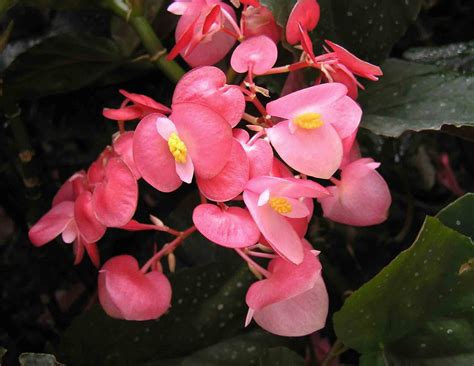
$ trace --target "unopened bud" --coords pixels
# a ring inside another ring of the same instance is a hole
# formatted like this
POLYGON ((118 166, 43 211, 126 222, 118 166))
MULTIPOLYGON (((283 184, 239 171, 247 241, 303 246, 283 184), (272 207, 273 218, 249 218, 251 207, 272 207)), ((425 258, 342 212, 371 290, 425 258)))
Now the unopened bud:
POLYGON ((152 223, 157 226, 163 227, 165 226, 163 222, 164 221, 162 221, 157 217, 153 215, 149 215, 149 218, 152 223))
POLYGON ((174 253, 171 252, 168 256, 168 266, 171 273, 174 273, 176 268, 176 258, 174 254, 174 253))

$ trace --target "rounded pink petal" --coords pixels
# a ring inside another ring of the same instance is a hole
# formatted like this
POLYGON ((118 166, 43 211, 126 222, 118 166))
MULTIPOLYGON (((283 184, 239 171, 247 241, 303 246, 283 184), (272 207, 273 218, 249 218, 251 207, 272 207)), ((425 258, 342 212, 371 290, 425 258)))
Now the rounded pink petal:
POLYGON ((322 277, 319 277, 311 289, 297 296, 284 301, 272 304, 260 310, 254 312, 253 317, 259 326, 271 333, 282 336, 295 337, 308 335, 324 327, 326 322, 328 312, 329 302, 327 291, 322 277))
POLYGON ((64 231, 73 219, 74 211, 74 202, 68 201, 63 201, 52 207, 46 214, 42 216, 40 220, 30 228, 28 235, 31 242, 36 246, 41 246, 52 240, 64 231))
POLYGON ((176 173, 175 160, 169 150, 168 143, 158 134, 156 120, 163 115, 156 114, 152 114, 145 117, 138 125, 134 133, 133 150, 134 161, 138 170, 145 181, 161 192, 170 192, 176 190, 183 182, 176 173))
POLYGON ((354 131, 351 135, 347 137, 342 140, 343 148, 343 157, 340 169, 342 169, 347 165, 352 162, 361 158, 360 150, 358 144, 356 140, 357 131, 354 131))
POLYGON ((148 109, 154 111, 152 112, 166 113, 166 114, 171 112, 170 108, 169 108, 164 105, 145 95, 132 93, 126 91, 122 89, 118 91, 131 101, 136 104, 140 106, 146 107, 148 109))
POLYGON ((103 116, 109 119, 119 121, 119 120, 124 121, 133 120, 142 117, 143 113, 143 109, 139 106, 126 106, 118 109, 104 108, 103 111, 103 116))
POLYGON ((179 137, 183 140, 192 159, 196 175, 201 178, 208 179, 217 175, 224 167, 229 159, 232 147, 232 131, 230 126, 225 119, 209 108, 198 104, 190 103, 180 103, 173 106, 173 111, 171 118, 177 128, 179 137))
POLYGON ((89 191, 85 191, 79 195, 75 202, 74 209, 74 216, 77 228, 82 236, 86 241, 90 243, 98 241, 105 234, 106 228, 103 224, 98 221, 95 215, 92 202, 92 195, 89 191))
POLYGON ((258 36, 247 39, 236 47, 231 58, 231 65, 234 70, 239 73, 246 73, 250 68, 254 75, 259 75, 263 74, 269 70, 275 65, 278 55, 278 51, 274 42, 269 38, 265 36, 258 36))
POLYGON ((52 202, 52 206, 54 206, 61 202, 66 201, 74 201, 78 195, 85 188, 86 184, 86 175, 84 171, 80 171, 75 173, 65 182, 63 184, 55 195, 52 202))
POLYGON ((105 180, 97 185, 92 195, 92 204, 98 220, 107 227, 119 227, 124 225, 131 220, 135 212, 138 198, 138 187, 137 182, 132 172, 120 158, 111 158, 107 163, 105 170, 105 180))
POLYGON ((132 172, 136 179, 140 179, 141 175, 136 167, 136 165, 133 156, 133 141, 134 131, 129 131, 122 134, 114 141, 113 146, 114 150, 120 157, 132 172))
POLYGON ((242 192, 249 178, 249 162, 246 154, 240 143, 234 139, 232 143, 232 148, 229 160, 221 171, 215 176, 209 179, 205 179, 197 176, 196 180, 200 191, 207 198, 214 201, 222 202, 231 200, 242 192))
POLYGON ((283 178, 268 176, 263 176, 250 180, 246 186, 246 189, 256 193, 260 194, 267 190, 274 196, 281 196, 293 198, 311 197, 314 198, 326 196, 328 195, 327 190, 319 184, 310 180, 304 179, 297 179, 293 177, 283 178))
POLYGON ((342 139, 348 137, 357 130, 362 117, 362 111, 358 104, 351 98, 345 95, 344 97, 340 98, 329 105, 322 107, 320 111, 321 117, 324 123, 330 123, 336 130, 341 138, 342 139))
POLYGON ((273 158, 272 167, 269 175, 271 176, 278 177, 286 178, 287 177, 293 177, 293 175, 289 168, 282 162, 277 158, 275 157, 273 158))
POLYGON ((258 228, 247 210, 239 207, 230 207, 223 209, 215 205, 209 204, 201 204, 194 209, 193 214, 193 221, 200 233, 214 243, 230 248, 244 248, 256 244, 260 236, 260 232, 258 228))
POLYGON ((226 76, 220 69, 210 66, 193 69, 185 74, 180 80, 177 85, 173 95, 173 104, 186 103, 196 103, 208 107, 228 121, 232 127, 236 126, 240 121, 245 109, 245 98, 237 86, 226 85, 226 76))
POLYGON ((281 38, 281 27, 277 25, 277 24, 271 11, 267 7, 260 5, 248 6, 242 13, 242 19, 241 19, 243 31, 245 38, 262 35, 269 37, 273 42, 277 43, 281 38))
POLYGON ((140 271, 138 264, 135 258, 127 255, 122 255, 113 258, 107 261, 99 272, 98 287, 99 300, 106 313, 112 317, 121 319, 141 321, 156 319, 165 313, 168 309, 170 305, 172 289, 168 280, 161 272, 155 271, 144 274, 140 271))
POLYGON ((386 220, 391 201, 391 195, 385 180, 375 171, 376 165, 372 159, 359 159, 344 167, 341 174, 341 180, 337 186, 327 188, 331 192, 331 196, 320 198, 319 201, 323 208, 324 216, 334 221, 355 226, 366 226, 378 224, 386 220))
POLYGON ((273 164, 273 151, 270 145, 265 139, 259 139, 251 145, 243 145, 248 157, 250 166, 250 172, 249 177, 254 178, 256 177, 270 174, 273 164))
POLYGON ((258 195, 248 191, 244 191, 243 195, 244 201, 259 229, 273 249, 279 254, 293 263, 298 264, 303 261, 304 254, 302 241, 287 219, 276 212, 268 205, 257 206, 258 195))
POLYGON ((175 126, 173 122, 169 119, 165 117, 160 117, 156 119, 156 126, 158 134, 165 140, 168 141, 172 133, 177 133, 176 127, 175 126))
POLYGON ((343 84, 337 83, 327 83, 306 88, 284 96, 267 104, 266 108, 269 114, 276 117, 291 119, 301 113, 310 112, 319 113, 323 107, 333 103, 347 94, 347 89, 343 84))
MULTIPOLYGON (((330 75, 332 79, 332 82, 342 83, 347 87, 348 91, 347 95, 353 99, 356 100, 358 96, 358 83, 352 72, 347 69, 344 65, 340 64, 332 67, 334 71, 330 72, 330 75)), ((329 81, 327 77, 323 77, 324 80, 329 81)))
POLYGON ((325 124, 317 129, 307 130, 299 128, 292 134, 289 129, 289 121, 284 121, 266 130, 271 143, 281 158, 291 167, 301 173, 317 178, 328 179, 335 173, 341 163, 343 150, 341 139, 334 128, 329 124, 325 124))
POLYGON ((314 29, 318 23, 320 16, 320 9, 319 5, 316 0, 298 0, 292 10, 288 19, 286 27, 286 38, 289 44, 295 44, 299 42, 300 38, 299 25, 301 24, 302 28, 307 31, 310 31, 314 29))

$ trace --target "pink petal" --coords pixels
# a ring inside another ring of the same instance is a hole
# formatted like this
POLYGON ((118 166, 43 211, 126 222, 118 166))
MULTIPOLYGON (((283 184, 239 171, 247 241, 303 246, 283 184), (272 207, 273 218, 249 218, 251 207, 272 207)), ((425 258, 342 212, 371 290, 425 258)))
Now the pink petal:
POLYGON ((168 11, 176 15, 183 15, 187 8, 188 8, 189 4, 187 1, 181 1, 177 0, 179 1, 175 1, 168 6, 167 11, 168 11))
POLYGON ((171 112, 170 108, 169 108, 162 104, 145 95, 132 93, 126 91, 122 89, 118 91, 131 101, 137 105, 145 107, 153 112, 157 112, 167 114, 171 112))
POLYGON ((95 215, 92 202, 92 195, 89 191, 85 191, 76 199, 74 207, 74 216, 77 227, 82 237, 88 242, 95 242, 101 239, 104 234, 105 234, 106 228, 103 224, 98 221, 95 215))
POLYGON ((298 264, 302 262, 304 255, 302 242, 298 235, 286 218, 274 211, 268 204, 261 207, 257 206, 258 195, 248 191, 244 191, 243 195, 244 201, 258 227, 268 242, 276 252, 293 263, 298 264))
POLYGON ((122 134, 114 141, 113 146, 114 151, 119 155, 122 160, 132 172, 134 176, 137 180, 141 178, 141 176, 136 166, 133 156, 133 141, 134 131, 129 131, 122 134))
POLYGON ((266 108, 269 114, 276 117, 291 119, 301 113, 310 112, 319 113, 322 108, 333 103, 347 94, 347 89, 343 84, 337 83, 327 83, 303 89, 284 96, 267 104, 266 108))
POLYGON ((135 258, 127 255, 122 255, 113 258, 107 261, 99 272, 98 288, 99 300, 106 313, 112 317, 121 319, 142 321, 156 319, 165 313, 170 305, 172 291, 169 281, 161 272, 153 271, 146 274, 141 273, 135 258))
POLYGON ((326 40, 325 42, 329 45, 336 54, 336 57, 340 60, 338 61, 347 67, 347 68, 355 74, 375 81, 378 80, 377 76, 384 75, 380 67, 371 64, 358 58, 352 54, 344 48, 330 41, 326 40))
POLYGON ((343 158, 341 164, 340 169, 343 169, 347 165, 352 162, 361 158, 359 147, 356 140, 357 131, 354 131, 351 135, 347 137, 342 140, 343 148, 343 158))
POLYGON ((327 190, 319 184, 310 180, 302 179, 297 179, 293 177, 286 178, 282 178, 267 176, 262 176, 251 180, 246 184, 246 189, 259 194, 267 190, 269 190, 273 196, 281 196, 293 198, 310 197, 314 198, 327 196, 328 194, 327 190))
POLYGON ((186 145, 188 152, 193 162, 196 175, 201 178, 208 179, 214 177, 223 169, 229 158, 232 146, 232 130, 226 120, 209 108, 204 106, 192 103, 180 103, 173 106, 173 111, 171 118, 176 126, 179 136, 186 145))
POLYGON ((281 27, 277 25, 277 24, 271 11, 266 7, 259 4, 254 6, 248 6, 242 13, 241 22, 245 38, 262 35, 269 37, 273 42, 277 43, 281 38, 281 27))
POLYGON ((31 227, 28 234, 31 242, 36 246, 42 246, 55 238, 65 230, 73 218, 74 206, 74 202, 68 201, 63 201, 54 206, 35 224, 31 227))
POLYGON ((269 175, 271 176, 278 177, 286 178, 287 177, 293 177, 293 175, 289 168, 282 162, 277 158, 275 156, 273 159, 272 168, 269 175))
POLYGON ((170 192, 175 190, 181 185, 182 181, 176 172, 175 160, 169 150, 167 142, 158 134, 156 120, 163 115, 153 114, 145 117, 138 125, 134 134, 133 150, 134 160, 137 168, 145 181, 161 192, 170 192))
POLYGON ((273 165, 273 151, 270 145, 265 139, 259 139, 250 146, 244 144, 243 146, 248 156, 250 168, 249 178, 253 178, 264 175, 269 175, 273 165))
POLYGON ((139 106, 128 106, 117 109, 105 108, 103 110, 103 116, 109 119, 119 121, 123 121, 134 120, 142 117, 143 113, 143 109, 139 106))
POLYGON ((107 163, 105 170, 105 177, 104 181, 98 184, 95 189, 92 196, 92 204, 98 220, 107 227, 119 227, 125 225, 133 216, 136 209, 138 197, 138 187, 137 182, 133 174, 124 162, 119 158, 111 158, 107 163))
POLYGON ((236 47, 231 58, 231 65, 234 70, 239 73, 246 73, 251 68, 253 75, 259 75, 263 74, 269 70, 275 65, 278 55, 277 47, 271 39, 265 36, 258 36, 247 39, 236 47))
POLYGON ((282 215, 289 218, 307 218, 310 214, 310 212, 308 208, 304 203, 297 199, 291 198, 286 198, 289 203, 290 203, 292 208, 290 212, 283 214, 282 215))
POLYGON ((336 172, 342 160, 342 143, 340 138, 334 128, 329 124, 325 124, 317 129, 305 130, 298 128, 293 134, 289 130, 289 121, 284 121, 266 130, 271 143, 281 158, 291 167, 301 173, 317 178, 329 179, 336 172))
POLYGON ((52 206, 54 206, 61 202, 66 201, 74 201, 80 192, 81 193, 85 188, 86 184, 86 176, 84 171, 80 171, 75 173, 63 184, 55 195, 52 202, 52 206), (77 188, 80 187, 80 189, 77 188))
POLYGON ((215 205, 209 204, 201 204, 194 209, 193 214, 193 221, 200 233, 214 243, 230 248, 243 248, 256 244, 260 236, 260 232, 258 228, 247 210, 239 207, 230 207, 223 209, 215 205))
POLYGON ((244 150, 238 141, 234 139, 232 143, 232 148, 229 160, 221 171, 214 178, 206 179, 197 176, 197 180, 198 188, 204 196, 211 200, 221 202, 231 200, 242 192, 249 178, 249 164, 247 156, 244 150))
POLYGON ((341 182, 336 186, 327 188, 332 195, 328 197, 320 198, 319 201, 323 208, 324 216, 334 221, 355 226, 366 226, 378 224, 386 220, 391 201, 391 195, 385 180, 374 170, 377 166, 372 159, 359 159, 344 167, 341 174, 341 182))
POLYGON ((185 163, 183 163, 175 162, 175 164, 176 172, 182 181, 188 184, 192 182, 192 179, 194 175, 194 166, 190 157, 188 156, 185 163))
POLYGON ((76 224, 74 220, 71 220, 62 233, 62 239, 65 243, 69 244, 75 241, 78 235, 78 230, 76 224))
POLYGON ((341 138, 346 138, 356 131, 361 120, 362 115, 362 111, 358 104, 354 100, 347 96, 344 96, 336 101, 321 108, 320 112, 324 123, 330 123, 336 130, 341 138))
POLYGON ((300 38, 300 34, 298 30, 299 23, 306 31, 310 31, 314 29, 318 23, 320 16, 320 9, 319 5, 316 0, 298 0, 292 10, 288 19, 286 27, 286 37, 287 41, 291 44, 295 44, 299 42, 300 38))
MULTIPOLYGON (((332 78, 332 82, 342 83, 347 87, 348 91, 347 95, 353 99, 356 100, 358 96, 358 83, 354 76, 344 65, 341 64, 333 67, 334 71, 329 73, 332 78)), ((324 80, 329 81, 326 77, 324 80)))
POLYGON ((96 242, 90 243, 83 241, 83 245, 91 261, 96 268, 100 268, 100 257, 96 242))
POLYGON ((175 126, 173 122, 169 119, 165 117, 158 117, 156 120, 156 126, 158 134, 166 141, 169 139, 172 133, 177 133, 177 131, 175 126))
POLYGON ((177 84, 173 97, 173 105, 181 103, 197 103, 208 107, 228 121, 232 127, 236 126, 240 121, 245 108, 245 100, 241 91, 236 86, 226 85, 226 75, 219 69, 215 67, 202 67, 192 70, 184 75, 177 84))

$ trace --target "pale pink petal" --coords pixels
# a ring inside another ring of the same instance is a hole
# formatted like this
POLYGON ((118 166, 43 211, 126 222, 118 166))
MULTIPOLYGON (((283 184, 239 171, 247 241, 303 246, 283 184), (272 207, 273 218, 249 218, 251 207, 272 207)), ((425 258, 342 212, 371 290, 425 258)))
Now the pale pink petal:
POLYGON ((134 131, 129 131, 122 134, 114 141, 113 146, 114 150, 120 157, 132 172, 135 178, 140 180, 141 176, 136 166, 133 156, 133 141, 134 131))
POLYGON ((213 201, 222 202, 231 200, 242 192, 249 178, 249 162, 246 154, 240 143, 234 139, 232 143, 232 148, 229 160, 224 167, 221 172, 214 177, 209 179, 204 179, 199 176, 196 179, 199 189, 204 196, 213 201))
POLYGON ((236 47, 231 58, 231 65, 234 70, 239 73, 246 73, 251 68, 253 75, 259 75, 263 74, 269 70, 275 65, 278 55, 277 47, 271 39, 265 36, 258 36, 247 39, 236 47))
POLYGON ((317 129, 305 130, 300 128, 292 134, 288 127, 289 121, 284 121, 266 130, 271 143, 281 158, 291 167, 301 173, 317 178, 329 179, 339 167, 342 159, 342 143, 340 138, 336 131, 330 124, 325 124, 317 129))
POLYGON ((92 202, 92 195, 89 191, 85 191, 76 199, 74 207, 74 216, 77 227, 82 237, 88 242, 95 242, 102 238, 106 231, 106 227, 101 223, 96 218, 92 202))
POLYGON ((183 15, 187 8, 188 8, 189 4, 187 1, 175 1, 169 5, 167 9, 167 11, 176 15, 183 15))
POLYGON ((243 143, 242 145, 246 152, 249 160, 249 164, 250 168, 249 177, 252 178, 265 175, 269 175, 272 168, 273 162, 273 151, 268 141, 260 138, 251 145, 243 143))
POLYGON ((197 103, 209 107, 224 118, 233 127, 239 123, 243 114, 245 107, 245 100, 243 95, 237 86, 226 85, 226 76, 219 68, 209 66, 194 69, 185 74, 178 83, 173 94, 173 104, 186 103, 197 103))
POLYGON ((133 174, 124 162, 119 158, 111 158, 107 163, 105 170, 105 179, 95 187, 92 197, 92 203, 97 219, 106 226, 111 227, 119 227, 125 225, 133 216, 136 209, 138 197, 138 187, 137 182, 133 174))
POLYGON ((282 196, 294 198, 309 197, 316 198, 328 195, 327 190, 319 184, 310 180, 304 179, 297 179, 293 177, 283 178, 268 176, 262 176, 253 179, 248 182, 246 186, 246 190, 249 190, 255 193, 259 194, 265 191, 269 191, 274 196, 282 196))
POLYGON ((75 241, 77 237, 78 233, 78 228, 77 230, 76 224, 74 220, 71 220, 62 233, 62 239, 65 243, 69 244, 75 241))
POLYGON ((157 114, 146 116, 139 124, 134 134, 133 150, 135 165, 145 181, 161 192, 170 192, 176 190, 182 183, 182 181, 176 172, 175 160, 170 151, 167 142, 158 134, 156 126, 156 119, 162 115, 157 114))
POLYGON ((176 128, 173 122, 169 119, 165 117, 160 117, 156 118, 156 128, 159 135, 167 142, 171 135, 172 134, 177 132, 176 128))
POLYGON ((229 159, 232 147, 233 140, 231 127, 226 120, 209 108, 204 106, 192 103, 180 103, 173 106, 173 111, 171 118, 177 128, 179 136, 186 146, 193 163, 196 175, 204 179, 208 179, 217 175, 224 167, 229 159))
POLYGON ((268 205, 260 207, 257 205, 258 195, 252 192, 244 191, 243 195, 244 201, 258 227, 268 242, 276 252, 293 263, 297 264, 302 263, 304 255, 302 242, 300 238, 286 218, 277 213, 268 205))
POLYGON ((176 172, 182 181, 188 184, 192 182, 192 179, 194 175, 194 167, 191 158, 188 156, 185 163, 183 163, 175 162, 176 172))
POLYGON ((320 112, 323 123, 330 123, 336 130, 341 138, 346 138, 356 131, 361 120, 362 115, 362 111, 358 104, 354 100, 347 96, 345 96, 321 108, 320 112))
POLYGON ((73 220, 74 208, 74 202, 68 201, 63 201, 52 207, 46 214, 42 216, 40 220, 30 228, 28 235, 31 242, 36 246, 42 246, 55 238, 63 232, 68 226, 71 220, 73 220))
POLYGON ((354 131, 351 135, 347 137, 342 140, 343 148, 343 157, 340 168, 342 170, 345 166, 354 161, 361 158, 361 156, 358 144, 356 140, 357 131, 354 131))
POLYGON ((269 114, 276 117, 291 119, 295 117, 299 114, 310 112, 319 113, 322 107, 329 105, 333 103, 347 94, 347 89, 343 84, 337 83, 327 83, 303 89, 284 96, 267 104, 266 108, 269 114))
POLYGON ((244 149, 246 144, 248 142, 250 138, 249 134, 246 130, 238 128, 234 128, 233 131, 233 137, 243 144, 244 149))
POLYGON ((291 206, 291 211, 287 213, 281 214, 284 216, 290 218, 306 218, 309 216, 310 212, 307 206, 301 201, 297 199, 291 198, 286 198, 286 199, 291 206))
POLYGON ((300 34, 298 28, 298 26, 300 23, 304 30, 309 31, 313 30, 318 23, 320 16, 320 9, 319 5, 316 0, 298 0, 292 10, 288 19, 286 27, 286 37, 287 41, 291 44, 295 44, 299 42, 300 38, 300 34))
POLYGON ((253 245, 257 242, 260 236, 260 232, 258 228, 247 210, 239 207, 230 207, 223 209, 215 205, 209 204, 201 204, 194 209, 193 216, 193 221, 200 233, 203 234, 206 238, 215 243, 230 248, 241 248, 253 245))
POLYGON ((146 274, 141 273, 135 258, 127 255, 122 255, 108 260, 99 272, 98 289, 99 299, 102 306, 107 314, 115 318, 140 321, 156 319, 165 313, 170 306, 171 296, 171 287, 169 281, 161 272, 153 271, 146 274))

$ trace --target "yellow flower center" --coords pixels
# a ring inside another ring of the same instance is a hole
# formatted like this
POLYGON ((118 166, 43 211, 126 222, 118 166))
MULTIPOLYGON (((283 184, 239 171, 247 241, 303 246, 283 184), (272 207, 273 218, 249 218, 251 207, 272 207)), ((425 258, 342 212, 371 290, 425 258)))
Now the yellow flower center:
POLYGON ((290 203, 286 198, 280 197, 274 197, 269 199, 268 203, 273 210, 280 214, 284 214, 289 213, 292 211, 292 207, 290 203))
POLYGON ((176 133, 172 133, 169 138, 168 141, 168 146, 171 153, 175 159, 176 162, 181 163, 186 163, 187 155, 187 148, 183 141, 182 141, 176 133))
POLYGON ((321 127, 324 123, 321 118, 321 114, 310 112, 306 112, 308 113, 303 113, 294 118, 292 122, 299 127, 305 129, 313 129, 321 127))

